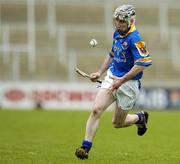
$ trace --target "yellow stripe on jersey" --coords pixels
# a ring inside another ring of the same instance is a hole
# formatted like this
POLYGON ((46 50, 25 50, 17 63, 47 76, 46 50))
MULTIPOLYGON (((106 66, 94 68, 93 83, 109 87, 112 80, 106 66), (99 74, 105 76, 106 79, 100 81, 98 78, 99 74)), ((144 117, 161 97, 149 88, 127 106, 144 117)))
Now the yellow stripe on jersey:
POLYGON ((135 61, 135 63, 138 62, 152 62, 151 57, 147 57, 145 58, 141 58, 135 61))

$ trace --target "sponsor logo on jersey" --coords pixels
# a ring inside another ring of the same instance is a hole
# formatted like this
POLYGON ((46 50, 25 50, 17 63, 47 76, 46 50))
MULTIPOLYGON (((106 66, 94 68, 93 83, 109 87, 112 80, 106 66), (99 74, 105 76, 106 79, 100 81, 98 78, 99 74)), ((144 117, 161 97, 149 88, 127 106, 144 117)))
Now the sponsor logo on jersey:
POLYGON ((123 43, 122 44, 122 49, 125 50, 128 48, 128 44, 129 43, 125 42, 123 43))

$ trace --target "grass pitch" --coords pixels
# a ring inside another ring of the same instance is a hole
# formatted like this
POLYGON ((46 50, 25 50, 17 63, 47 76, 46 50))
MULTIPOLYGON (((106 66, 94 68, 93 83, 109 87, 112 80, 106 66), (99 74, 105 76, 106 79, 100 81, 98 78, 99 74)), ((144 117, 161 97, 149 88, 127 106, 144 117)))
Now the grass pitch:
POLYGON ((21 164, 65 164, 67 163, 72 164, 76 163, 97 164, 155 164, 180 164, 180 111, 166 112, 154 112, 150 111, 149 128, 148 132, 142 137, 136 136, 136 127, 134 126, 122 129, 114 129, 111 123, 112 112, 106 112, 102 117, 99 129, 93 143, 93 147, 90 153, 88 160, 83 161, 76 158, 74 154, 75 149, 80 146, 82 140, 84 135, 85 126, 89 113, 90 112, 76 111, 22 111, 0 110, 0 164, 9 164, 14 163, 21 164))

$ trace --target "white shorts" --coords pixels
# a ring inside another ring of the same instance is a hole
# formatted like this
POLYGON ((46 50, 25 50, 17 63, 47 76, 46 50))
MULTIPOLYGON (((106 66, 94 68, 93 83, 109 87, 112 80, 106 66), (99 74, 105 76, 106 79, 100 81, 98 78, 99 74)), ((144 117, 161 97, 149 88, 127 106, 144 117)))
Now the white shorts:
MULTIPOLYGON (((140 81, 136 80, 129 80, 120 86, 117 91, 113 94, 115 99, 116 99, 118 107, 122 107, 120 108, 124 110, 129 110, 133 108, 137 99, 139 93, 140 87, 140 81)), ((109 88, 113 81, 113 80, 109 78, 109 76, 113 76, 111 72, 108 70, 106 75, 102 83, 100 88, 105 88, 105 89, 109 88)))

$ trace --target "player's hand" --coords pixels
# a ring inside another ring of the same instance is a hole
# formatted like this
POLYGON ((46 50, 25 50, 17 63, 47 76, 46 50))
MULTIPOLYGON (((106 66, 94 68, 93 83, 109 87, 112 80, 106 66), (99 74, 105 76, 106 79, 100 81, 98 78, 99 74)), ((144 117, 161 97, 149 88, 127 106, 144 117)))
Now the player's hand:
POLYGON ((95 73, 90 74, 90 78, 92 82, 96 82, 99 78, 100 77, 100 73, 99 72, 95 72, 95 73))
POLYGON ((111 94, 115 91, 124 83, 124 79, 121 77, 112 77, 110 76, 111 79, 113 79, 113 83, 111 85, 108 89, 108 93, 111 94))

